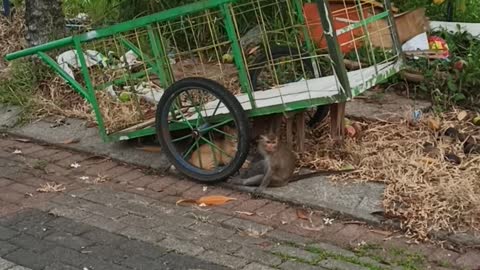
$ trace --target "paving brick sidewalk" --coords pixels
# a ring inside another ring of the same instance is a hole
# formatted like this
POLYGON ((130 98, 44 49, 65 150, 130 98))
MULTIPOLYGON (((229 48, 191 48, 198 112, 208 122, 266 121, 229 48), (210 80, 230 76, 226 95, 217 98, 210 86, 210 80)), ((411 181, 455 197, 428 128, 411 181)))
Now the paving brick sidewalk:
POLYGON ((181 253, 180 262, 198 261, 193 270, 203 263, 208 264, 205 269, 224 267, 235 269, 477 269, 480 264, 480 251, 456 246, 454 251, 431 245, 410 245, 400 236, 380 228, 372 228, 360 222, 345 219, 335 214, 289 206, 278 202, 253 198, 248 195, 214 186, 208 186, 169 176, 162 176, 100 158, 96 158, 55 148, 5 138, 0 140, 0 254, 4 260, 35 269, 44 269, 21 260, 27 257, 33 261, 56 257, 55 263, 64 263, 60 258, 69 253, 82 254, 81 264, 70 265, 79 267, 89 261, 101 259, 98 263, 109 263, 119 267, 143 269, 168 269, 161 261, 181 253), (238 199, 222 206, 207 208, 187 206, 177 206, 175 202, 183 198, 197 198, 205 195, 225 195, 238 199), (37 188, 53 181, 66 189, 62 192, 38 193, 37 188), (131 240, 144 248, 130 249, 128 254, 122 254, 121 244, 128 245, 131 240), (107 248, 92 248, 108 244, 116 239, 122 239, 107 248), (159 263, 151 267, 141 267, 141 263, 159 263), (52 250, 61 250, 60 255, 55 257, 52 250), (30 252, 31 256, 21 256, 21 252, 30 252), (6 232, 3 240, 1 230, 6 232), (130 258, 144 256, 137 260, 130 258))

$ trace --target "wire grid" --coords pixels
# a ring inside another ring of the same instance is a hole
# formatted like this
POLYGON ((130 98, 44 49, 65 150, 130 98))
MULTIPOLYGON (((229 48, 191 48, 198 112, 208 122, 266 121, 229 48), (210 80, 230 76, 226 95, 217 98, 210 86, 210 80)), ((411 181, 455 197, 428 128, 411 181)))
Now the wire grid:
MULTIPOLYGON (((183 16, 175 20, 154 24, 116 35, 111 37, 82 44, 82 48, 89 67, 88 72, 108 135, 125 129, 130 131, 132 126, 141 125, 137 128, 143 128, 142 123, 152 124, 155 116, 155 108, 165 89, 173 82, 188 77, 202 77, 214 80, 223 85, 234 94, 238 94, 240 90, 237 70, 230 59, 225 59, 224 54, 228 53, 231 43, 227 36, 224 25, 223 18, 218 10, 208 10, 188 16, 183 16), (89 62, 98 64, 90 66, 89 62)), ((85 87, 86 83, 83 77, 80 68, 75 68, 75 79, 85 87)), ((76 66, 80 66, 76 58, 76 66)), ((184 105, 191 108, 192 104, 184 105)), ((213 100, 214 96, 208 97, 213 100)))
MULTIPOLYGON (((143 123, 152 124, 156 105, 166 87, 173 82, 185 77, 202 77, 212 79, 223 85, 237 97, 245 109, 251 109, 251 99, 241 90, 238 70, 230 60, 233 54, 231 41, 227 35, 224 15, 216 8, 187 16, 183 16, 171 21, 154 24, 107 38, 86 43, 81 47, 84 51, 91 50, 102 55, 102 64, 89 66, 89 74, 106 128, 107 133, 143 128, 143 123)), ((308 7, 315 4, 300 0, 243 0, 230 6, 228 10, 232 15, 236 34, 242 48, 242 60, 247 68, 249 84, 255 89, 254 101, 258 108, 281 104, 287 109, 290 102, 303 101, 303 107, 312 107, 320 104, 319 98, 331 97, 339 94, 340 85, 333 70, 333 63, 328 53, 323 36, 318 36, 315 27, 322 27, 317 13, 313 18, 307 14, 308 7), (314 48, 307 46, 309 38, 313 38, 314 48), (283 52, 278 56, 279 46, 283 52)), ((393 42, 390 34, 391 28, 384 20, 373 22, 349 32, 343 29, 380 12, 371 4, 358 1, 340 0, 331 5, 334 22, 344 56, 352 64, 348 65, 350 85, 366 87, 365 81, 378 74, 399 56, 391 49, 393 42), (335 22, 345 23, 340 28, 335 22)), ((216 102, 206 104, 205 116, 214 109, 216 102)), ((85 85, 77 68, 75 73, 77 81, 85 85)), ((183 104, 188 110, 193 111, 192 104, 183 104)), ((86 58, 98 56, 86 53, 86 58)))
MULTIPOLYGON (((256 28, 261 45, 243 51, 250 75, 261 70, 262 76, 249 76, 256 90, 266 90, 271 93, 255 94, 255 101, 258 107, 266 107, 280 104, 285 105, 286 110, 291 107, 287 104, 296 101, 303 101, 304 107, 310 100, 310 106, 316 106, 323 102, 320 98, 331 97, 339 94, 340 84, 335 74, 332 61, 328 51, 316 4, 300 0, 251 0, 247 2, 242 1, 231 8, 235 19, 238 37, 241 39, 244 33, 256 28), (310 38, 314 43, 315 47, 310 50, 307 43, 310 38), (256 56, 263 56, 260 61, 253 60, 252 53, 256 56), (281 58, 277 51, 283 51, 281 58), (275 88, 276 92, 268 91, 275 88), (323 78, 318 81, 314 78, 323 78)), ((339 44, 344 54, 345 63, 336 63, 341 67, 353 72, 348 72, 350 85, 354 86, 362 92, 373 85, 366 84, 367 80, 383 75, 384 71, 397 59, 398 53, 391 49, 393 45, 391 34, 392 29, 388 24, 386 19, 369 23, 365 23, 362 27, 349 30, 355 24, 383 11, 385 11, 369 2, 342 0, 330 4, 331 12, 334 21, 333 26, 337 32, 339 44)))

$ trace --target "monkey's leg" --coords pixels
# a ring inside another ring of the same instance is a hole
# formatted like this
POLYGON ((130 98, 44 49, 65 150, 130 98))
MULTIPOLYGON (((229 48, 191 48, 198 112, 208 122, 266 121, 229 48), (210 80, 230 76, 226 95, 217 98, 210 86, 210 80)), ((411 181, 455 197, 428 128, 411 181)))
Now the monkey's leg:
POLYGON ((244 179, 237 178, 231 180, 230 183, 238 185, 249 186, 259 186, 261 183, 264 177, 263 173, 259 175, 257 175, 244 179))
POLYGON ((263 192, 270 184, 273 172, 272 171, 270 167, 268 167, 265 175, 262 175, 263 177, 259 186, 256 191, 259 192, 263 192))

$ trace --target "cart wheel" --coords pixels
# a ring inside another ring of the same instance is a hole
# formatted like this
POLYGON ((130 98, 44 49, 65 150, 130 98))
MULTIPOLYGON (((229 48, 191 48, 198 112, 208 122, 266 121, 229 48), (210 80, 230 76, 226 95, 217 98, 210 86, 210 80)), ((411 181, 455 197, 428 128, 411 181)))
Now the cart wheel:
POLYGON ((167 156, 177 170, 189 177, 204 182, 212 182, 224 180, 238 171, 245 161, 249 151, 249 131, 247 115, 234 95, 217 82, 204 78, 185 78, 174 83, 165 91, 157 106, 156 117, 156 130, 159 141, 167 156))
MULTIPOLYGON (((249 72, 251 80, 252 88, 254 91, 270 89, 273 85, 267 79, 262 78, 262 72, 266 68, 265 64, 269 61, 266 54, 260 54, 251 65, 252 68, 249 72)), ((280 46, 272 46, 271 51, 272 59, 273 61, 292 56, 301 56, 303 57, 308 56, 308 53, 299 51, 295 48, 280 46)), ((313 128, 327 116, 329 109, 329 105, 319 105, 316 109, 308 110, 309 118, 308 125, 313 128)), ((297 75, 294 71, 290 73, 291 76, 287 77, 285 83, 302 79, 303 70, 300 64, 298 67, 292 67, 300 70, 297 75)), ((308 57, 302 60, 305 72, 313 77, 314 71, 312 62, 308 57)))

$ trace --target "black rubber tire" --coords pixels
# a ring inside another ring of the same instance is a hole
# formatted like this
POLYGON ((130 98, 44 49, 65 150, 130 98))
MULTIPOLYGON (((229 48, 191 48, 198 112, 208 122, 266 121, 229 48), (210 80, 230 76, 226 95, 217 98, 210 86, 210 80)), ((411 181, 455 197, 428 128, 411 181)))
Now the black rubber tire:
POLYGON ((157 106, 156 115, 156 122, 155 126, 158 139, 163 150, 176 169, 188 177, 203 182, 215 182, 224 180, 237 172, 241 167, 245 161, 249 152, 249 124, 247 115, 239 102, 234 95, 229 92, 224 86, 210 79, 194 77, 179 80, 166 89, 157 106), (168 129, 168 117, 172 103, 178 95, 184 91, 191 89, 200 89, 205 90, 214 95, 228 108, 236 125, 238 132, 238 149, 236 154, 230 164, 224 167, 220 171, 211 172, 195 167, 185 160, 181 154, 176 151, 175 147, 171 142, 171 135, 168 129))
MULTIPOLYGON (((299 51, 295 48, 284 46, 272 46, 271 49, 272 59, 274 60, 281 57, 289 56, 293 53, 297 55, 308 56, 308 53, 299 51)), ((327 116, 329 109, 329 105, 319 105, 308 123, 308 126, 314 127, 323 120, 327 116)), ((251 82, 252 91, 256 91, 258 78, 262 70, 257 68, 249 71, 251 82)), ((255 60, 249 65, 254 67, 262 63, 265 63, 268 59, 266 54, 261 54, 255 58, 255 60)), ((309 72, 313 73, 313 65, 310 59, 304 59, 303 62, 305 68, 309 72)))

